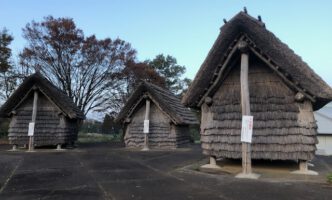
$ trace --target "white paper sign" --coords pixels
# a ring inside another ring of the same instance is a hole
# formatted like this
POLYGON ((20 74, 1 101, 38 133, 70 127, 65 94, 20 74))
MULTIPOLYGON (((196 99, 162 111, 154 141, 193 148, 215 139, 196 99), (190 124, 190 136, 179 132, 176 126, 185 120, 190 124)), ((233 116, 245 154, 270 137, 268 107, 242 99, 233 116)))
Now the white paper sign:
POLYGON ((241 138, 241 142, 246 142, 251 143, 252 141, 253 124, 253 116, 244 116, 246 115, 242 116, 242 121, 241 138))
POLYGON ((34 134, 35 123, 33 122, 31 122, 29 123, 28 136, 33 136, 34 134))
POLYGON ((144 128, 143 132, 145 133, 149 133, 149 120, 144 120, 144 128))

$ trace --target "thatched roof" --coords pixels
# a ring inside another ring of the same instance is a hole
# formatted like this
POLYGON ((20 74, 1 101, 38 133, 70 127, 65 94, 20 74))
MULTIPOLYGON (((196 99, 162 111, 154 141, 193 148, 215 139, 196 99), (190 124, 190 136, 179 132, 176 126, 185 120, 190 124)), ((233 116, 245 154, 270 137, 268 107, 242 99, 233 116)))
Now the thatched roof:
POLYGON ((202 65, 188 91, 182 101, 186 106, 195 107, 200 107, 203 97, 206 97, 209 90, 215 83, 225 70, 220 70, 229 57, 231 57, 239 51, 235 46, 239 40, 243 40, 249 43, 250 53, 261 58, 265 62, 279 75, 288 86, 294 90, 303 94, 313 102, 314 110, 321 108, 327 103, 332 100, 332 90, 329 85, 324 82, 308 65, 285 44, 280 41, 274 34, 265 28, 265 24, 243 12, 240 12, 222 27, 219 35, 208 55, 202 65))
POLYGON ((72 119, 83 119, 85 118, 84 114, 73 102, 66 94, 41 75, 42 74, 38 73, 33 74, 26 78, 23 82, 15 91, 0 109, 0 117, 9 117, 11 112, 17 105, 21 103, 25 96, 32 91, 34 86, 35 86, 50 100, 68 117, 72 119))
POLYGON ((142 82, 135 90, 132 94, 127 101, 125 105, 119 114, 116 120, 118 122, 123 122, 128 116, 129 118, 131 114, 144 99, 144 97, 147 97, 153 101, 153 103, 157 105, 160 110, 168 116, 169 116, 173 123, 180 125, 193 124, 198 124, 196 116, 187 108, 182 105, 180 99, 174 95, 174 94, 167 90, 150 83, 142 82))

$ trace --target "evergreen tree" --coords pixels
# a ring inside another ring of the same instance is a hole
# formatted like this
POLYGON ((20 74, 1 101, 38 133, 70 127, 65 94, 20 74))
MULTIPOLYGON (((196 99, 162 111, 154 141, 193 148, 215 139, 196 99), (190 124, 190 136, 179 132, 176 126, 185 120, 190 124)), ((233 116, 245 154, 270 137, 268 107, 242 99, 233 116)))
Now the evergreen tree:
POLYGON ((4 29, 0 31, 0 72, 4 72, 8 70, 11 66, 10 58, 12 53, 11 52, 11 48, 10 50, 9 46, 13 40, 13 38, 9 33, 8 35, 8 31, 5 27, 4 29))
POLYGON ((152 60, 147 60, 146 63, 152 68, 162 77, 165 79, 165 84, 166 88, 173 92, 174 94, 179 95, 185 90, 187 89, 187 83, 191 81, 187 78, 183 79, 181 78, 184 74, 186 70, 185 66, 182 66, 178 64, 176 58, 169 55, 165 56, 163 54, 159 54, 152 60))
POLYGON ((103 121, 102 126, 102 133, 107 134, 111 134, 112 130, 112 125, 113 121, 110 115, 106 114, 103 121))

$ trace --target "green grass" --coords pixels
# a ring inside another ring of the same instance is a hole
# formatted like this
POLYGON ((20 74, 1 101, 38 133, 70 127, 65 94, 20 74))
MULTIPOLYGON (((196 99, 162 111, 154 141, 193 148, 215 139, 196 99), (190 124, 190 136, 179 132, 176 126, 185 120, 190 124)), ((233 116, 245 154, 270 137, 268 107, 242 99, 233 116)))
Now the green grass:
POLYGON ((328 174, 327 177, 327 181, 328 183, 332 184, 332 172, 328 174))
POLYGON ((113 135, 108 134, 90 133, 79 133, 78 136, 78 142, 81 143, 87 143, 104 142, 112 142, 121 141, 122 137, 122 135, 120 134, 111 134, 113 135))

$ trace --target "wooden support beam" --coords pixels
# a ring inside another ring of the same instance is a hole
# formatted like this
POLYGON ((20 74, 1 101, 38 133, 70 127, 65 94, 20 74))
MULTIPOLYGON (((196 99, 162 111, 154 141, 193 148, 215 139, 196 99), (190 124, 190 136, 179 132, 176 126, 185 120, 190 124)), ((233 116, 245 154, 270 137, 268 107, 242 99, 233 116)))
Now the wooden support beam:
POLYGON ((299 163, 299 170, 297 170, 290 173, 295 174, 311 175, 319 175, 318 172, 311 170, 309 170, 308 165, 309 165, 308 161, 304 160, 300 160, 299 163))
POLYGON ((145 120, 149 120, 150 116, 150 100, 148 99, 146 99, 146 109, 145 116, 145 120))
MULTIPOLYGON (((241 96, 241 101, 242 115, 250 115, 250 106, 249 85, 248 79, 249 65, 249 59, 248 46, 246 42, 242 41, 238 46, 240 51, 241 51, 241 70, 240 74, 241 96)), ((250 143, 242 142, 242 173, 245 174, 250 174, 252 173, 251 162, 251 147, 250 143)))
MULTIPOLYGON (((32 118, 31 122, 34 123, 36 123, 37 112, 38 100, 38 93, 37 88, 34 88, 34 96, 33 103, 32 114, 32 118)), ((33 151, 34 149, 34 136, 30 136, 29 139, 29 147, 28 151, 33 151)))
POLYGON ((57 144, 56 150, 62 150, 61 144, 57 144))
POLYGON ((210 165, 217 165, 216 157, 214 156, 210 156, 210 165))
MULTIPOLYGON (((146 106, 145 117, 145 121, 150 119, 150 100, 148 99, 146 99, 146 106)), ((144 133, 144 146, 142 150, 149 150, 149 140, 148 135, 149 137, 149 131, 146 133, 144 133)))

